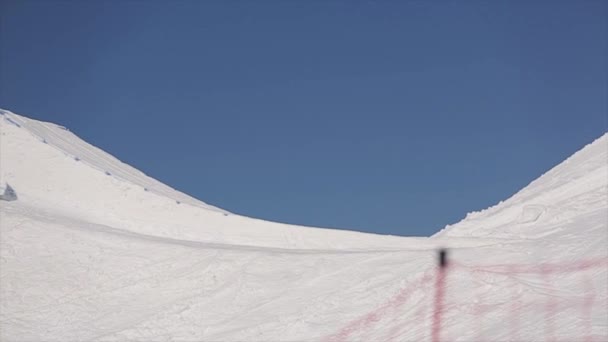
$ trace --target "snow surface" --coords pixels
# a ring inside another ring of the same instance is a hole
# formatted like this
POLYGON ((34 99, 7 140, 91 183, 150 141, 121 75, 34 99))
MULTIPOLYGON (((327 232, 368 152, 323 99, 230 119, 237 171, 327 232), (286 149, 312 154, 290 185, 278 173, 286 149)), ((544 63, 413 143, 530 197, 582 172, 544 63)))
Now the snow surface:
POLYGON ((41 122, 3 110, 0 114, 0 180, 11 185, 19 196, 15 202, 0 201, 0 341, 422 341, 431 339, 436 248, 448 246, 454 266, 449 268, 441 336, 443 340, 471 341, 544 340, 577 341, 608 341, 608 133, 596 140, 504 202, 474 214, 430 237, 397 237, 281 224, 236 215, 194 199, 159 182, 85 142, 62 126, 41 122))

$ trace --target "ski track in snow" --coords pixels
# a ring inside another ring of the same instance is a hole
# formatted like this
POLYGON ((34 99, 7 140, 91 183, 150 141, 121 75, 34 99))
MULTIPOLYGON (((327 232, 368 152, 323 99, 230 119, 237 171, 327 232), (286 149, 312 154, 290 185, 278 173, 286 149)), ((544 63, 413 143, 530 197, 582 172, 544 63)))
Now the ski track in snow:
POLYGON ((15 189, 19 200, 0 203, 0 341, 430 341, 434 299, 436 248, 449 247, 451 264, 446 277, 446 296, 440 336, 447 341, 504 341, 513 340, 604 341, 608 339, 608 134, 593 142, 510 198, 493 207, 469 215, 459 223, 447 227, 433 237, 397 237, 281 224, 240 216, 212 206, 170 188, 83 141, 65 128, 0 110, 0 179, 15 189))

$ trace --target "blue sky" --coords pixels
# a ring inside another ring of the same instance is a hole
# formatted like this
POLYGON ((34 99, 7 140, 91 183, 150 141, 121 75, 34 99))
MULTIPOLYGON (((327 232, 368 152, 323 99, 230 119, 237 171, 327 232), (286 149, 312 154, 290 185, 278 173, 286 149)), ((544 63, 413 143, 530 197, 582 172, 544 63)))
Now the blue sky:
POLYGON ((171 186, 232 212, 277 221, 399 235, 430 235, 470 211, 482 209, 508 197, 606 131, 608 126, 608 2, 602 1, 118 1, 5 1, 0 2, 0 107, 38 119, 63 124, 84 139, 171 186))

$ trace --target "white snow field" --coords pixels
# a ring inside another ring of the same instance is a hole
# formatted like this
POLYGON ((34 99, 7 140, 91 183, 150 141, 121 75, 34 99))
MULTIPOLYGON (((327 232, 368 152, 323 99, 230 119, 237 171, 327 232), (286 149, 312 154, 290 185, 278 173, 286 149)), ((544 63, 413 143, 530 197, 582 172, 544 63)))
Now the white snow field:
POLYGON ((608 133, 596 140, 504 202, 474 214, 430 237, 400 237, 288 225, 244 217, 221 210, 168 187, 85 142, 64 127, 34 120, 3 110, 0 114, 0 183, 13 188, 17 199, 0 201, 0 341, 439 341, 608 341, 608 133), (435 311, 436 251, 438 247, 450 248, 443 305, 435 311))

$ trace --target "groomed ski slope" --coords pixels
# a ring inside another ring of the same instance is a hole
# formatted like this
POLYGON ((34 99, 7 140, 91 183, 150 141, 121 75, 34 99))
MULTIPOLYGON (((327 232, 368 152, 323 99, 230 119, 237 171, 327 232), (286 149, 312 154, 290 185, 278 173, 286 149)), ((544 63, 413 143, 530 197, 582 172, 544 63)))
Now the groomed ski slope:
POLYGON ((467 215, 463 221, 443 229, 433 237, 397 237, 281 224, 240 216, 212 206, 166 186, 87 143, 63 127, 33 120, 4 110, 0 112, 0 180, 11 185, 18 195, 18 201, 0 201, 0 341, 430 341, 434 294, 435 248, 448 246, 455 269, 450 270, 441 335, 444 340, 472 341, 476 340, 499 341, 516 340, 603 341, 608 339, 608 133, 596 140, 504 202, 485 210, 467 215), (594 262, 596 266, 577 273, 561 273, 548 279, 537 275, 502 272, 494 265, 567 265, 594 262), (591 305, 581 306, 591 295, 591 305))

